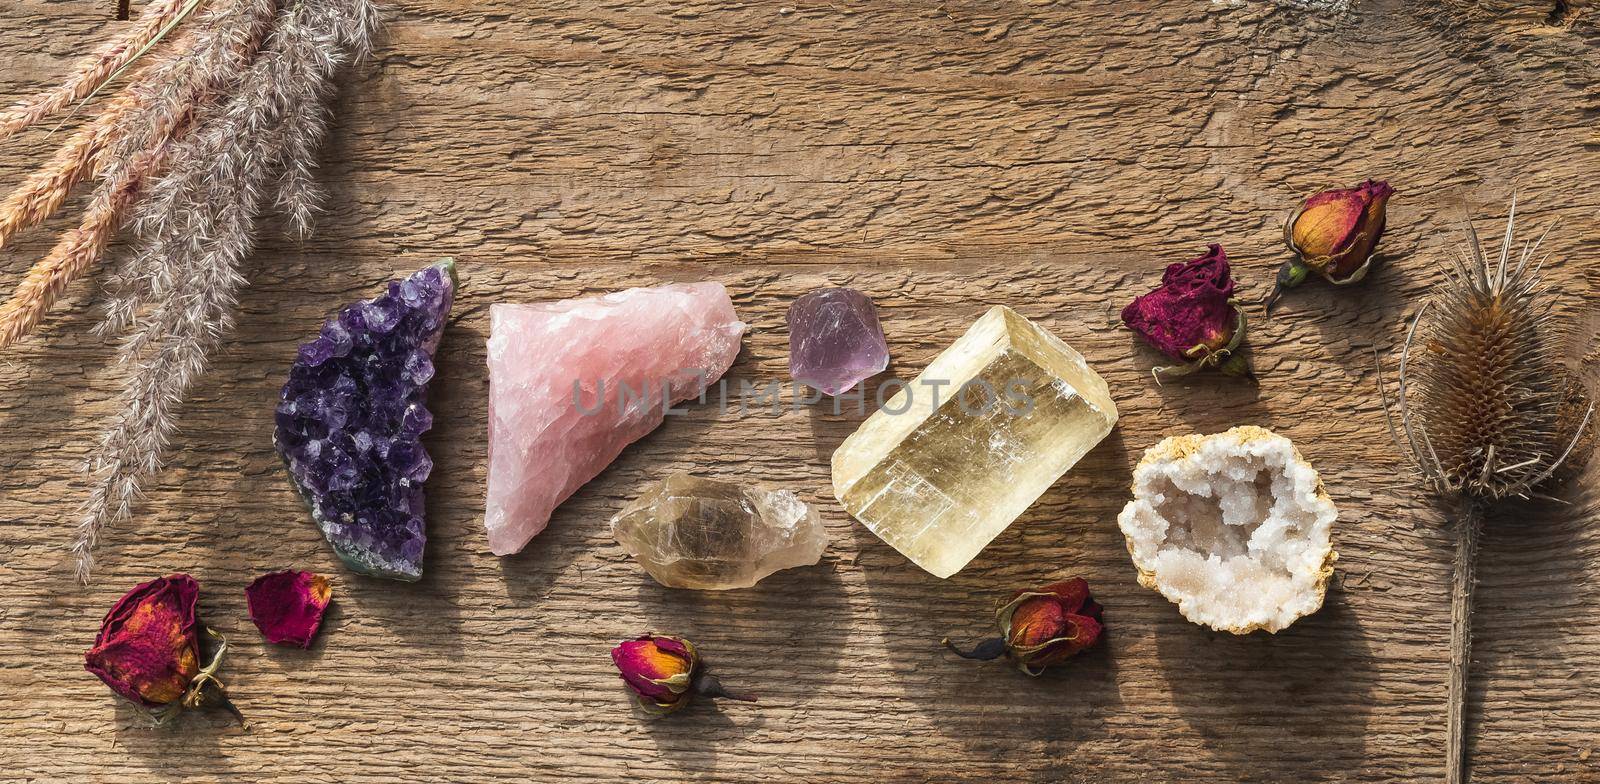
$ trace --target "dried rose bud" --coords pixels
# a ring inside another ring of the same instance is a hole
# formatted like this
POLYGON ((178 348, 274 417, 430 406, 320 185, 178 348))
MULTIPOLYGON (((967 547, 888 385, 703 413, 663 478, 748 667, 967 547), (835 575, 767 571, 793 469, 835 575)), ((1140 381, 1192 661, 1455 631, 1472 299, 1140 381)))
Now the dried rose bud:
POLYGON ((196 612, 199 584, 187 574, 175 574, 138 585, 123 596, 104 618, 94 645, 85 655, 85 668, 106 683, 112 690, 162 721, 184 709, 217 704, 239 716, 215 675, 227 646, 221 635, 199 623, 196 612), (219 643, 208 664, 201 666, 201 631, 219 643))
POLYGON ((634 640, 626 641, 611 650, 611 656, 623 679, 641 706, 652 712, 664 714, 671 713, 687 705, 695 695, 755 702, 756 697, 726 692, 718 678, 706 672, 693 645, 685 639, 660 635, 644 635, 634 640))
POLYGON ((1168 265, 1159 288, 1134 300, 1124 308, 1121 315, 1124 323, 1147 343, 1181 365, 1155 368, 1155 374, 1184 375, 1206 367, 1216 367, 1228 375, 1250 375, 1249 365, 1238 350, 1245 333, 1245 316, 1233 297, 1235 286, 1225 254, 1220 245, 1212 244, 1205 255, 1187 262, 1168 265))
POLYGON ((179 574, 147 582, 128 592, 105 617, 94 646, 86 656, 86 668, 124 698, 149 708, 164 706, 180 699, 200 670, 196 614, 198 586, 191 576, 179 574))
POLYGON ((1394 191, 1386 182, 1369 180, 1353 188, 1329 190, 1312 195, 1289 218, 1285 225, 1285 241, 1295 256, 1280 268, 1274 290, 1269 294, 1266 304, 1268 312, 1284 290, 1300 285, 1313 273, 1335 285, 1346 285, 1361 281, 1370 271, 1376 248, 1386 226, 1386 204, 1394 191))
POLYGON ((1001 635, 981 642, 970 652, 962 652, 946 639, 943 643, 960 656, 971 659, 990 660, 1004 656, 1029 675, 1038 676, 1047 667, 1058 664, 1094 645, 1103 634, 1102 607, 1091 597, 1086 580, 1073 578, 1029 591, 1019 591, 997 611, 997 625, 1001 635))
POLYGON ((325 611, 331 600, 331 586, 327 578, 310 572, 287 570, 263 575, 256 579, 244 590, 250 617, 268 642, 276 644, 290 644, 307 649, 320 626, 325 611))

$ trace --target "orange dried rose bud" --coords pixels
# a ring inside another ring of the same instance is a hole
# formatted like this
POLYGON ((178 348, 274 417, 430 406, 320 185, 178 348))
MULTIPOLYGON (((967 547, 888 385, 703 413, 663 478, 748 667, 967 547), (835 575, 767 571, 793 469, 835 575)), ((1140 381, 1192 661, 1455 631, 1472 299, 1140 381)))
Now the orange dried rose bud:
POLYGON ((1368 180, 1355 188, 1325 191, 1311 196, 1291 220, 1288 234, 1290 247, 1307 267, 1331 281, 1337 282, 1350 279, 1367 265, 1386 226, 1386 204, 1394 190, 1385 182, 1368 180))
POLYGON ((1284 290, 1298 286, 1313 273, 1337 286, 1361 281, 1370 272, 1377 247, 1386 227, 1387 202, 1394 193, 1393 188, 1385 181, 1367 180, 1356 187, 1323 191, 1309 197, 1290 217, 1285 226, 1285 240, 1294 257, 1283 264, 1278 273, 1275 287, 1266 300, 1268 312, 1284 290))
POLYGON ((139 585, 125 594, 105 617, 93 647, 85 656, 85 668, 97 676, 119 695, 146 708, 164 707, 180 700, 201 670, 196 610, 198 583, 187 574, 175 574, 139 585))
POLYGON ((691 675, 698 661, 697 653, 689 642, 672 637, 646 635, 634 640, 623 642, 611 651, 612 658, 625 683, 642 705, 665 713, 677 710, 688 702, 685 698, 691 683, 691 675))

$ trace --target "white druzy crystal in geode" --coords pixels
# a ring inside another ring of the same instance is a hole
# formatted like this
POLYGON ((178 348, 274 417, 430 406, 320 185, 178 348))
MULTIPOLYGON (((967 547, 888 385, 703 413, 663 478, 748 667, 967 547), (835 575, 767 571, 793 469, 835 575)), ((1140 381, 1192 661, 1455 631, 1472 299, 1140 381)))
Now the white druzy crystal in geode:
POLYGON ((1329 534, 1338 514, 1317 473, 1287 439, 1260 427, 1242 426, 1217 435, 1168 437, 1147 451, 1134 472, 1133 497, 1118 518, 1141 583, 1176 603, 1185 619, 1219 630, 1243 634, 1259 629, 1276 632, 1320 608, 1336 556, 1329 534))

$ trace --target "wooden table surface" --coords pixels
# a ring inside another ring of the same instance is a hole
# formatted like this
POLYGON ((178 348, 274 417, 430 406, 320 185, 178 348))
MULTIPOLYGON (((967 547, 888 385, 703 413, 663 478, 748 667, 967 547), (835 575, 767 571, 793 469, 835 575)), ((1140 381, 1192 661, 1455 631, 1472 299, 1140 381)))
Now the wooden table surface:
MULTIPOLYGON (((1549 278, 1589 343, 1600 326, 1579 314, 1600 281, 1598 11, 1581 2, 1319 2, 689 2, 398 0, 379 55, 345 81, 323 171, 335 205, 314 239, 299 245, 268 226, 235 333, 188 404, 169 464, 127 525, 109 535, 93 585, 76 587, 64 555, 84 485, 76 468, 110 410, 112 349, 94 336, 99 283, 78 284, 37 334, 0 357, 0 781, 689 781, 1410 782, 1442 779, 1450 537, 1429 496, 1410 487, 1381 419, 1373 348, 1392 348, 1470 210, 1490 226, 1518 190, 1529 233, 1553 224, 1549 278), (961 573, 944 582, 921 571, 846 516, 830 495, 828 455, 862 417, 695 409, 637 443, 568 502, 520 556, 491 556, 484 535, 487 307, 706 278, 725 282, 750 329, 731 379, 786 379, 785 309, 795 296, 823 284, 856 286, 876 297, 898 375, 908 379, 990 305, 1009 304, 1074 345, 1113 386, 1120 427, 961 573), (272 407, 296 347, 331 309, 444 255, 458 258, 463 288, 437 364, 426 576, 414 586, 359 577, 341 568, 294 496, 271 446, 272 407), (1140 452, 1166 434, 1263 424, 1296 440, 1339 506, 1339 573, 1323 610, 1277 635, 1233 636, 1190 625, 1160 596, 1138 586, 1115 521, 1140 452), (1210 377, 1154 385, 1154 355, 1117 324, 1117 309, 1155 283, 1163 266, 1224 243, 1248 297, 1263 295, 1281 259, 1280 221, 1299 194, 1368 176, 1393 182, 1387 267, 1359 289, 1306 285, 1250 334, 1260 387, 1210 377), (781 572, 749 590, 703 594, 659 588, 611 540, 605 520, 650 481, 674 469, 790 487, 820 508, 833 541, 819 566, 781 572), (225 679, 253 725, 245 733, 220 716, 189 716, 174 730, 151 730, 80 665, 103 613, 132 584, 178 570, 201 580, 204 618, 232 636, 225 679), (953 658, 939 639, 978 639, 1003 593, 1068 575, 1085 575, 1106 607, 1107 644, 1042 678, 953 658), (650 629, 692 637, 726 681, 762 695, 760 704, 701 704, 663 721, 632 712, 607 655, 614 642, 650 629), (255 574, 292 566, 334 576, 335 607, 311 651, 266 646, 247 620, 241 590, 255 574)), ((1493 521, 1483 547, 1471 736, 1478 782, 1600 782, 1600 503, 1529 508, 1493 521)), ((0 5, 0 95, 18 95, 60 79, 75 58, 118 28, 110 1, 10 0, 0 5)), ((16 184, 62 137, 36 131, 0 147, 0 185, 16 184)), ((14 281, 70 222, 59 218, 0 253, 0 271, 14 281)))

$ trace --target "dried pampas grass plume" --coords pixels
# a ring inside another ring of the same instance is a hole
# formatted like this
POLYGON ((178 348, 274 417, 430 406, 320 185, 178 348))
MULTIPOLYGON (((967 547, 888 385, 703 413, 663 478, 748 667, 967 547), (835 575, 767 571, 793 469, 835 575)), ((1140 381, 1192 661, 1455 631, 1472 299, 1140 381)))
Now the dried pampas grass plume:
MULTIPOLYGON (((1465 715, 1478 539, 1485 519, 1494 506, 1507 498, 1534 498, 1586 439, 1594 409, 1587 392, 1557 358, 1559 331, 1552 321, 1551 301, 1542 288, 1540 247, 1543 237, 1514 253, 1515 204, 1513 200, 1498 254, 1489 257, 1469 221, 1466 254, 1452 258, 1445 281, 1439 284, 1410 326, 1400 360, 1398 392, 1390 429, 1414 462, 1426 486, 1454 508, 1456 515, 1456 547, 1452 595, 1451 667, 1447 719, 1447 781, 1454 784, 1465 781, 1465 715), (1412 356, 1413 344, 1421 345, 1416 358, 1412 356)), ((1385 413, 1391 413, 1386 392, 1385 413)))
POLYGON ((176 412, 193 381, 205 370, 209 354, 231 329, 238 292, 246 285, 243 264, 254 247, 258 222, 274 201, 289 208, 290 223, 307 231, 314 205, 306 202, 310 176, 326 127, 327 104, 338 69, 369 51, 378 16, 369 0, 302 0, 280 12, 264 48, 242 74, 231 99, 171 149, 165 173, 154 179, 130 217, 134 246, 116 275, 101 334, 123 334, 117 362, 127 376, 117 398, 119 411, 86 461, 91 488, 81 510, 73 548, 79 578, 86 583, 93 567, 95 546, 107 528, 127 519, 143 481, 160 470, 168 439, 176 426, 176 412), (285 186, 286 177, 308 180, 285 186))
POLYGON ((90 483, 72 546, 80 579, 88 581, 95 545, 109 525, 128 519, 143 481, 158 471, 187 390, 231 328, 238 293, 247 283, 244 271, 262 215, 277 208, 293 232, 308 234, 322 195, 313 175, 339 68, 370 53, 378 15, 369 0, 153 0, 138 23, 88 57, 60 84, 0 113, 0 140, 77 104, 82 106, 127 70, 127 83, 37 171, 0 202, 0 245, 59 212, 78 184, 92 179, 96 184, 76 227, 66 231, 48 254, 35 263, 0 307, 0 350, 34 330, 66 288, 94 266, 120 231, 130 235, 130 249, 108 287, 111 293, 99 335, 121 339, 117 362, 125 377, 118 399, 120 405, 85 463, 90 483))
POLYGON ((217 0, 195 19, 190 29, 169 44, 133 77, 125 91, 109 102, 103 112, 75 135, 57 152, 52 162, 29 178, 0 207, 0 244, 20 230, 38 224, 58 210, 77 182, 90 173, 101 180, 78 227, 65 233, 50 253, 33 266, 11 296, 0 307, 0 350, 33 331, 63 291, 98 261, 146 182, 163 168, 168 147, 213 109, 217 100, 231 91, 269 33, 276 6, 275 0, 217 0))

